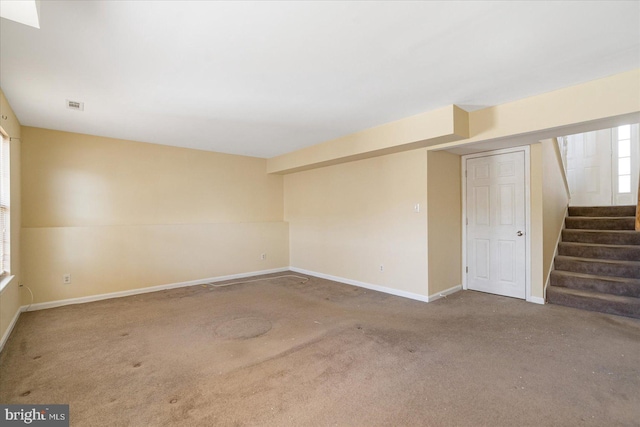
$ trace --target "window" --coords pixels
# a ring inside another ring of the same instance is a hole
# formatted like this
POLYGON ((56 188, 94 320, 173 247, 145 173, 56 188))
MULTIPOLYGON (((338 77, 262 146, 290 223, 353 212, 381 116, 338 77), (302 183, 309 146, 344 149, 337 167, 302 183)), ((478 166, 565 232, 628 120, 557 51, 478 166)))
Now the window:
POLYGON ((2 140, 0 150, 0 229, 1 233, 0 252, 0 273, 4 275, 8 274, 10 270, 10 139, 2 135, 2 140))
POLYGON ((618 156, 617 163, 618 161, 618 193, 631 193, 631 125, 625 125, 623 126, 619 126, 617 134, 618 156))

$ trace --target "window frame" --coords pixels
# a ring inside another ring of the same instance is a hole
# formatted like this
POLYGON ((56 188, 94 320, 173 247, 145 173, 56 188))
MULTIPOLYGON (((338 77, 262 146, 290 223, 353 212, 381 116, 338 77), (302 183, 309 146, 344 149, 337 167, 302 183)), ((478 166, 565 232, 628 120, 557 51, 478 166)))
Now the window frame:
POLYGON ((617 177, 615 175, 615 188, 616 194, 628 194, 632 193, 632 172, 630 167, 627 173, 621 173, 621 160, 628 160, 630 166, 631 165, 632 157, 631 149, 632 131, 631 125, 626 125, 618 126, 616 129, 614 141, 615 147, 615 157, 617 177), (620 148, 621 143, 626 141, 629 145, 629 151, 625 155, 621 155, 620 148), (629 188, 627 191, 621 191, 620 183, 622 178, 626 178, 628 182, 629 188), (621 134, 621 128, 628 128, 628 136, 622 137, 621 134))
POLYGON ((10 159, 11 151, 10 142, 11 138, 0 126, 0 280, 4 283, 4 279, 11 276, 11 205, 10 182, 11 170, 10 159))

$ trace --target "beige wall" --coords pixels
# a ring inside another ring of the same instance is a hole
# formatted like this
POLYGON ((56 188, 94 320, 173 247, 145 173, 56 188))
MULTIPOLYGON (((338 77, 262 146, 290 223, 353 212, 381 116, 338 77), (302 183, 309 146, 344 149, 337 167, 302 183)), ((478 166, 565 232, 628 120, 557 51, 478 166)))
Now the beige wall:
POLYGON ((269 173, 290 173, 368 158, 421 148, 450 141, 455 141, 469 137, 469 120, 467 112, 454 105, 450 105, 439 109, 430 111, 341 137, 333 140, 327 141, 289 153, 269 159, 267 165, 269 173))
POLYGON ((266 160, 136 142, 25 127, 22 131, 23 233, 23 265, 24 281, 33 291, 37 303, 270 269, 288 266, 288 231, 283 219, 283 177, 266 174, 266 160), (61 277, 66 273, 72 274, 72 283, 64 285, 61 277), (266 260, 261 260, 261 253, 267 253, 266 260))
POLYGON ((569 203, 569 192, 566 180, 564 168, 562 164, 561 154, 555 139, 541 140, 543 203, 543 276, 546 286, 553 261, 559 236, 563 227, 567 207, 569 203))
MULTIPOLYGON (((554 137, 563 129, 571 129, 582 126, 595 126, 606 121, 630 120, 640 112, 640 68, 631 71, 532 97, 472 112, 467 116, 469 137, 428 146, 428 152, 445 149, 465 150, 473 144, 503 144, 499 148, 531 144, 532 140, 554 137)), ((377 232, 363 224, 369 224, 369 216, 348 204, 351 210, 320 211, 305 223, 300 221, 299 212, 286 210, 286 218, 291 220, 291 265, 334 275, 420 293, 425 293, 424 286, 396 285, 397 279, 386 280, 373 274, 375 262, 368 252, 346 251, 343 246, 358 250, 356 243, 364 247, 364 236, 371 235, 371 247, 377 247, 377 232)), ((534 142, 530 152, 531 229, 531 296, 538 302, 544 298, 544 288, 561 222, 563 199, 556 169, 547 145, 534 142)), ((385 125, 269 160, 269 171, 287 173, 302 169, 319 168, 334 161, 343 161, 346 148, 336 142, 344 141, 349 149, 356 141, 362 149, 359 157, 380 155, 378 141, 385 141, 386 146, 393 145, 395 150, 416 148, 405 137, 401 126, 385 125)), ((372 199, 359 196, 360 189, 367 194, 368 188, 348 185, 342 188, 321 181, 342 177, 350 177, 357 181, 360 173, 368 174, 377 168, 363 160, 357 162, 318 169, 317 175, 313 171, 299 172, 285 178, 286 205, 296 209, 302 201, 312 204, 314 191, 319 188, 319 203, 352 198, 367 207, 372 199), (310 182, 309 194, 304 194, 303 182, 310 182)), ((454 286, 456 266, 451 269, 440 268, 439 254, 431 249, 429 257, 429 272, 425 273, 425 263, 417 258, 412 277, 429 274, 429 295, 448 285, 454 286)), ((444 230, 437 225, 446 219, 446 208, 443 212, 435 211, 428 217, 429 250, 446 238, 437 234, 444 230)), ((440 121, 425 123, 420 130, 424 135, 439 129, 440 121)), ((371 181, 384 188, 386 180, 375 176, 371 181)), ((428 188, 439 188, 429 172, 428 188)), ((388 227, 380 226, 381 234, 394 227, 390 222, 388 227)), ((402 158, 400 153, 378 159, 383 162, 388 157, 402 158)), ((425 235, 416 227, 412 236, 425 235)), ((391 241, 400 241, 402 237, 385 237, 391 241)), ((438 205, 430 200, 434 195, 432 190, 429 197, 431 206, 438 205)), ((448 248, 452 253, 458 250, 452 245, 448 248)), ((416 240, 415 247, 421 246, 416 240)))
POLYGON ((569 199, 559 152, 555 140, 549 139, 531 145, 531 264, 532 296, 539 298, 544 298, 546 285, 552 264, 558 238, 564 223, 564 218, 569 199))
MULTIPOLYGON (((385 125, 346 137, 347 149, 334 141, 274 159, 257 159, 23 127, 22 144, 23 214, 23 281, 36 290, 36 302, 40 302, 291 265, 295 267, 426 296, 457 285, 460 257, 447 257, 433 249, 447 240, 447 254, 461 251, 447 233, 455 228, 454 205, 455 169, 442 167, 455 159, 445 154, 429 154, 432 150, 548 132, 567 127, 640 112, 640 70, 633 71, 478 111, 451 119, 419 121, 419 126, 385 125), (455 140, 468 131, 469 138, 415 150, 416 135, 453 135, 455 140), (269 163, 271 172, 294 172, 284 178, 284 197, 282 177, 264 174, 269 163), (370 155, 379 157, 328 166, 334 162, 370 155), (63 273, 72 273, 72 285, 62 285, 63 273), (407 151, 384 155, 387 149, 397 150, 398 140, 407 151), (133 249, 143 257, 134 265, 130 259, 133 249), (421 203, 421 212, 413 213, 414 203, 421 203), (258 258, 262 252, 269 254, 264 262, 258 258), (427 218, 427 192, 430 206, 427 218), (308 167, 320 168, 299 172, 308 167), (231 252, 238 256, 225 258, 231 252)), ((551 257, 551 243, 557 236, 562 195, 554 193, 557 171, 547 171, 551 155, 544 143, 531 145, 531 252, 532 296, 542 299, 551 257)))
POLYGON ((11 273, 15 277, 0 294, 0 339, 5 335, 11 322, 21 307, 21 291, 19 287, 21 280, 20 234, 21 226, 20 160, 21 156, 21 144, 19 140, 21 136, 20 124, 1 90, 0 91, 0 125, 7 134, 12 138, 10 163, 11 173, 11 198, 10 202, 11 240, 10 252, 11 256, 11 273))
POLYGON ((543 217, 544 214, 543 205, 544 196, 542 158, 542 148, 541 143, 537 143, 530 146, 530 201, 531 219, 530 223, 531 269, 531 296, 540 299, 544 298, 544 267, 543 258, 544 254, 543 243, 544 234, 543 217))
MULTIPOLYGON (((460 142, 464 144, 533 133, 546 130, 552 130, 550 137, 558 136, 559 128, 590 122, 594 122, 613 117, 626 115, 640 112, 640 68, 630 71, 531 97, 476 111, 469 115, 470 139, 460 142)), ((457 143, 444 143, 446 147, 457 143)))
MULTIPOLYGON (((622 121, 637 120, 640 109, 640 68, 631 71, 515 101, 471 112, 467 114, 453 106, 427 112, 340 138, 269 159, 268 166, 270 172, 287 173, 318 167, 341 161, 350 155, 357 154, 359 159, 384 154, 386 149, 397 151, 416 149, 416 140, 432 149, 442 150, 485 142, 520 139, 516 145, 526 145, 534 141, 557 136, 564 129, 575 129, 579 125, 591 125, 593 130, 598 128, 598 123, 615 118, 627 117, 622 121)), ((610 122, 600 128, 613 126, 610 122)))
POLYGON ((34 128, 23 127, 23 205, 23 227, 51 227, 115 225, 283 221, 282 177, 266 174, 266 160, 262 159, 165 146, 34 128))
POLYGON ((291 266, 329 275, 424 296, 428 296, 426 260, 426 224, 427 154, 425 148, 411 151, 285 175, 285 220, 289 222, 290 232, 291 266), (419 213, 414 212, 415 203, 422 205, 419 213), (380 264, 384 265, 384 271, 380 271, 380 264))
POLYGON ((564 224, 564 219, 569 201, 569 196, 559 151, 555 139, 548 139, 531 145, 531 293, 533 297, 544 298, 547 281, 549 277, 559 235, 564 224))
POLYGON ((427 201, 428 217, 428 286, 430 295, 434 296, 441 292, 461 284, 462 239, 461 170, 461 160, 460 156, 440 151, 428 151, 427 201))

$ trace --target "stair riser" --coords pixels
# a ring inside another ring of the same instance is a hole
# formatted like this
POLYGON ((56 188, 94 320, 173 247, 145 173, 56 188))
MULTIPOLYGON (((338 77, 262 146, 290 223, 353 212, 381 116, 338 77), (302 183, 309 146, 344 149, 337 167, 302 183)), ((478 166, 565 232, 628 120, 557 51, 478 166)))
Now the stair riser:
POLYGON ((622 277, 640 279, 640 267, 638 266, 623 265, 600 262, 596 261, 597 260, 587 262, 583 261, 569 260, 560 259, 556 258, 555 263, 555 268, 559 270, 604 276, 622 277))
POLYGON ((635 216, 636 206, 607 206, 605 207, 569 207, 569 216, 586 216, 603 217, 607 216, 612 217, 622 217, 635 216))
POLYGON ((553 286, 590 291, 622 296, 626 296, 640 298, 640 284, 619 282, 615 281, 610 281, 594 278, 587 278, 563 275, 552 272, 550 278, 550 285, 553 286))
POLYGON ((558 246, 558 255, 554 261, 555 270, 551 272, 550 281, 546 294, 548 303, 563 305, 580 309, 632 317, 640 318, 640 261, 640 232, 635 231, 636 206, 610 207, 570 207, 565 222, 565 228, 562 232, 562 241, 558 246))
POLYGON ((577 246, 561 243, 559 244, 558 251, 559 256, 560 255, 587 258, 592 258, 618 260, 636 261, 640 260, 640 246, 635 246, 620 248, 593 246, 577 246))
POLYGON ((640 245, 640 232, 623 233, 617 232, 596 232, 581 230, 572 230, 566 229, 562 231, 562 241, 567 242, 588 243, 622 245, 640 245))
POLYGON ((566 220, 565 225, 567 229, 580 229, 603 230, 634 230, 635 226, 635 217, 613 218, 595 218, 573 217, 567 217, 566 220))
POLYGON ((640 299, 631 303, 613 302, 606 303, 586 297, 581 296, 569 295, 554 292, 553 288, 547 289, 547 299, 549 303, 593 311, 636 318, 640 318, 640 299))

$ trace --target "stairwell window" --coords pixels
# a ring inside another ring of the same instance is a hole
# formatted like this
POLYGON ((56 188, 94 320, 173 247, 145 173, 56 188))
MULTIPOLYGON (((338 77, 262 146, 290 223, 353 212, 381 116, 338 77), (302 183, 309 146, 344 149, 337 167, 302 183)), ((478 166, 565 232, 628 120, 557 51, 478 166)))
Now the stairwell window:
POLYGON ((631 193, 631 125, 626 125, 624 126, 619 126, 617 134, 618 154, 618 193, 631 193))
POLYGON ((0 252, 0 277, 4 277, 10 274, 10 139, 3 134, 0 149, 0 229, 1 233, 0 252))

